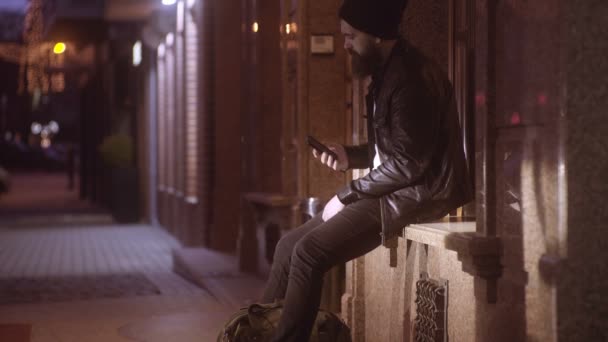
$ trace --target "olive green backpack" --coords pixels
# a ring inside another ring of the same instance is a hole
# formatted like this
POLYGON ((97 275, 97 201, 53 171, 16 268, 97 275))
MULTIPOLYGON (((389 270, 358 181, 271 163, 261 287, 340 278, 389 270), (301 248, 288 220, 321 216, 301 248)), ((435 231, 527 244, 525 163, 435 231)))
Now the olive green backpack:
MULTIPOLYGON (((278 301, 270 304, 253 304, 240 310, 232 316, 218 334, 217 342, 270 342, 281 316, 283 305, 282 301, 278 301)), ((351 342, 350 329, 337 315, 331 312, 322 309, 318 311, 309 342, 351 342)))

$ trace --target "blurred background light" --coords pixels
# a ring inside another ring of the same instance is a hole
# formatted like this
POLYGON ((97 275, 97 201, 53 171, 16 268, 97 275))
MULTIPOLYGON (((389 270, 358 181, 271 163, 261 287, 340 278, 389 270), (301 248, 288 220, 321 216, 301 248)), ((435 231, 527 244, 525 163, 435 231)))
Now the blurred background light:
POLYGON ((42 125, 40 123, 36 122, 33 122, 31 126, 31 132, 36 135, 40 134, 42 130, 42 125))
POLYGON ((66 44, 62 42, 59 42, 54 45, 53 52, 56 54, 61 54, 65 52, 66 50, 66 44))
POLYGON ((170 33, 167 34, 166 39, 166 45, 168 46, 172 46, 174 42, 174 34, 170 32, 170 33))
POLYGON ((47 126, 53 134, 55 134, 59 132, 59 126, 57 122, 55 121, 50 121, 47 126))
POLYGON ((133 46, 132 57, 132 62, 134 66, 138 66, 141 64, 142 58, 142 45, 141 41, 137 41, 133 46))

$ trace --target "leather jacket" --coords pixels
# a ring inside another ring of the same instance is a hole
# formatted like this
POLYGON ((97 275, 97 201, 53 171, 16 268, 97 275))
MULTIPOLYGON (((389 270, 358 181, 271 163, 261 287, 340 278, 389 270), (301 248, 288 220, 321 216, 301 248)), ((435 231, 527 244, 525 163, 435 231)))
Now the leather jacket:
POLYGON ((453 88, 447 76, 440 67, 404 40, 398 39, 386 64, 372 76, 367 98, 368 144, 346 147, 349 168, 371 168, 366 176, 352 181, 337 194, 342 203, 349 204, 366 198, 379 198, 384 239, 394 237, 408 224, 439 219, 471 200, 473 196, 472 183, 465 158, 462 137, 453 88), (375 153, 375 143, 378 148, 381 165, 374 169, 372 163, 375 153))

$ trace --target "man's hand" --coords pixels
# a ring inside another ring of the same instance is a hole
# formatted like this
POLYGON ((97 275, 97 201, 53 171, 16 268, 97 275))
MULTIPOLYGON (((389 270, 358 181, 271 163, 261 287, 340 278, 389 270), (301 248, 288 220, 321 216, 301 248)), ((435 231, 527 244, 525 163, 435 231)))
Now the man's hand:
POLYGON ((320 155, 318 151, 313 148, 312 150, 313 156, 317 159, 321 161, 321 163, 337 171, 346 171, 348 168, 348 160, 346 152, 343 146, 339 144, 333 143, 327 143, 327 147, 331 150, 337 155, 337 159, 335 159, 323 151, 320 155))
POLYGON ((322 217, 322 218, 324 222, 330 219, 339 212, 345 207, 340 201, 337 196, 334 196, 326 205, 323 212, 322 217))

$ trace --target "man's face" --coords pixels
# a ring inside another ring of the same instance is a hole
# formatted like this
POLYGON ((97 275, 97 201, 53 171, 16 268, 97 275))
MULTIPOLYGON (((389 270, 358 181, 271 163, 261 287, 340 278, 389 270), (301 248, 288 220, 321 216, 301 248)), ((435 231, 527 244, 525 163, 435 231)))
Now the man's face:
POLYGON ((364 32, 359 31, 343 20, 341 20, 341 31, 344 36, 344 48, 352 55, 352 61, 353 75, 358 78, 363 78, 371 75, 382 63, 382 59, 379 47, 376 42, 376 38, 364 32))

